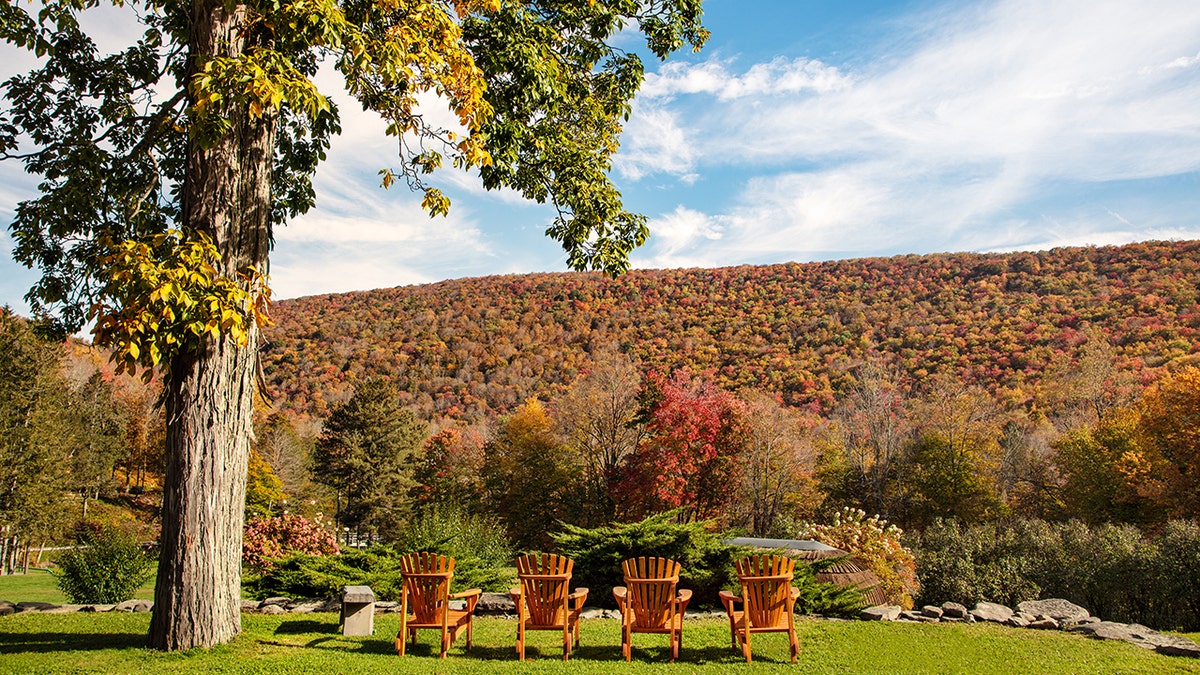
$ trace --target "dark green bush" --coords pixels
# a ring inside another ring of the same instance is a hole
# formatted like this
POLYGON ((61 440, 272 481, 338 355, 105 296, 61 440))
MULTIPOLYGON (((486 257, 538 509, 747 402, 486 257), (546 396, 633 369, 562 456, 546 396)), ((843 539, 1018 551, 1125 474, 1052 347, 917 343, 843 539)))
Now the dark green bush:
POLYGON ((1163 612, 1169 627, 1192 631, 1200 630, 1200 540, 1200 523, 1192 521, 1172 521, 1167 524, 1159 540, 1159 555, 1155 577, 1159 580, 1164 597, 1163 612))
POLYGON ((455 592, 476 587, 488 591, 502 592, 509 590, 512 577, 513 554, 502 525, 493 517, 468 514, 457 508, 441 505, 418 517, 396 543, 396 549, 405 552, 428 551, 455 558, 455 570, 452 587, 455 592))
POLYGON ((371 587, 378 599, 396 601, 400 599, 401 582, 399 561, 401 556, 392 547, 380 545, 360 551, 351 551, 332 556, 315 556, 304 554, 293 554, 279 561, 275 567, 255 575, 243 574, 243 587, 250 596, 260 599, 277 596, 318 598, 339 596, 343 585, 366 585, 371 587))
POLYGON ((81 547, 64 552, 58 559, 58 569, 55 573, 57 585, 72 603, 80 604, 117 603, 130 599, 138 588, 154 575, 154 560, 145 554, 135 538, 116 527, 90 524, 82 527, 76 537, 81 547))
POLYGON ((1193 522, 1171 521, 1159 537, 1148 537, 1133 526, 1106 524, 1090 526, 1078 521, 1051 523, 1033 520, 1004 525, 982 524, 966 527, 954 521, 936 521, 913 542, 921 588, 920 603, 959 602, 969 606, 983 600, 1014 606, 1022 600, 1053 597, 1062 598, 1087 608, 1092 614, 1107 620, 1140 623, 1158 628, 1200 629, 1200 594, 1194 581, 1200 573, 1200 526, 1193 522))
POLYGON ((662 557, 674 560, 682 565, 680 586, 694 591, 694 605, 713 606, 718 604, 718 592, 737 579, 732 562, 745 553, 745 549, 724 544, 720 535, 709 531, 703 522, 675 523, 676 511, 652 516, 636 523, 618 524, 589 529, 563 524, 565 531, 553 534, 556 552, 575 560, 573 585, 590 588, 588 603, 608 607, 616 606, 610 592, 612 588, 622 584, 621 562, 632 557, 662 557))

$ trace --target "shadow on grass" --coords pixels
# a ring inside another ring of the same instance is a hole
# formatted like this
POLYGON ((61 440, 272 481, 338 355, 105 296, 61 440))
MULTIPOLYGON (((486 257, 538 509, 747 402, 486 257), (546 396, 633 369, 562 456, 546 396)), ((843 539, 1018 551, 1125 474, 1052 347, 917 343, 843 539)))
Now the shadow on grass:
POLYGON ((59 633, 55 632, 13 633, 0 632, 0 654, 39 653, 132 649, 144 648, 148 645, 146 632, 126 633, 59 633))
POLYGON ((319 621, 308 619, 298 620, 284 621, 278 626, 274 632, 279 635, 291 635, 311 633, 317 633, 334 634, 338 633, 338 625, 324 621, 319 621))

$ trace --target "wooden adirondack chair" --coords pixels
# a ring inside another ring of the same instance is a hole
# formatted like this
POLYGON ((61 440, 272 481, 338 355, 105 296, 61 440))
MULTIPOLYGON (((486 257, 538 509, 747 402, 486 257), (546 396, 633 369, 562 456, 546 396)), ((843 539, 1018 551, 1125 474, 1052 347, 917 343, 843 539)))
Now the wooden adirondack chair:
POLYGON ((472 645, 472 614, 481 594, 481 589, 475 588, 453 594, 449 592, 455 562, 453 558, 426 552, 408 554, 401 559, 402 592, 401 601, 401 626, 395 642, 397 652, 402 657, 405 653, 405 640, 407 636, 416 645, 418 629, 427 628, 441 630, 441 646, 440 657, 445 658, 450 645, 454 642, 462 629, 466 628, 466 646, 469 650, 472 645), (466 611, 450 609, 449 602, 452 598, 466 600, 466 611))
POLYGON ((518 627, 516 650, 520 660, 525 660, 525 631, 530 630, 561 630, 563 637, 563 660, 567 661, 572 647, 572 633, 575 647, 579 645, 579 618, 588 592, 588 588, 576 588, 573 593, 568 591, 574 563, 571 559, 551 554, 521 556, 516 561, 520 586, 511 590, 510 595, 518 611, 518 627))
POLYGON ((670 662, 674 662, 681 648, 683 619, 686 607, 692 596, 692 590, 677 590, 681 564, 668 559, 639 557, 622 562, 625 586, 613 588, 613 595, 622 614, 622 651, 627 661, 631 660, 631 633, 668 633, 671 652, 670 662))
POLYGON ((748 557, 735 563, 742 591, 741 598, 726 591, 721 591, 719 596, 729 616, 732 646, 736 649, 739 645, 748 663, 752 661, 751 652, 751 634, 763 632, 787 632, 789 636, 792 662, 796 662, 799 649, 794 623, 794 604, 799 595, 799 590, 791 586, 795 561, 783 556, 761 554, 748 557), (740 603, 742 610, 735 608, 740 603))

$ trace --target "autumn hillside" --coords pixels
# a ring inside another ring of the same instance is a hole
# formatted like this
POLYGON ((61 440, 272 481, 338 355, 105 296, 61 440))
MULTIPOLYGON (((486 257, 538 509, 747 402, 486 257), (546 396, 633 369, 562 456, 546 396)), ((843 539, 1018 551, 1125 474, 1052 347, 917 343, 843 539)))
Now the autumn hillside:
POLYGON ((1004 254, 945 254, 728 268, 636 271, 614 280, 598 274, 563 273, 497 276, 283 301, 276 305, 265 356, 265 375, 276 401, 300 414, 324 415, 329 405, 347 399, 356 381, 375 373, 395 378, 421 416, 479 417, 506 412, 529 395, 552 399, 589 363, 589 354, 613 345, 637 357, 645 368, 712 371, 726 388, 752 386, 782 393, 785 402, 827 410, 855 364, 874 353, 895 364, 918 384, 939 373, 982 384, 1012 404, 1031 400, 1046 366, 1069 364, 1089 331, 1104 331, 1114 345, 1122 367, 1145 372, 1179 360, 1200 361, 1200 241, 1184 241, 1004 254))

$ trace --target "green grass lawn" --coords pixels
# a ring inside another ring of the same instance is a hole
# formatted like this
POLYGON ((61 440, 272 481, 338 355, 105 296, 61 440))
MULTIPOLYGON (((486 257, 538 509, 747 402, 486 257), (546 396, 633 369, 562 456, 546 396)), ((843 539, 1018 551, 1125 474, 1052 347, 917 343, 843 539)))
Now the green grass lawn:
POLYGON ((422 630, 419 644, 401 659, 393 652, 393 637, 400 624, 397 614, 377 615, 375 636, 349 639, 338 634, 336 614, 288 615, 243 615, 244 633, 232 643, 213 649, 166 655, 143 648, 149 617, 145 614, 21 614, 0 618, 0 673, 172 673, 388 673, 633 673, 656 672, 688 673, 759 672, 818 673, 1054 673, 1200 673, 1200 660, 1166 657, 1126 644, 1097 641, 1069 634, 1023 630, 991 625, 954 625, 805 621, 800 624, 801 663, 790 665, 784 634, 755 636, 755 664, 749 667, 729 645, 727 623, 716 619, 689 621, 685 626, 683 649, 679 663, 667 664, 666 636, 635 635, 633 664, 625 664, 619 650, 619 623, 615 620, 584 620, 581 645, 568 664, 561 661, 557 633, 529 633, 531 662, 517 662, 514 649, 515 622, 496 618, 477 618, 474 649, 466 651, 462 637, 445 661, 437 659, 435 632, 422 630))
MULTIPOLYGON (((45 602, 59 604, 67 604, 67 599, 58 588, 53 575, 44 569, 31 569, 29 573, 0 576, 0 600, 8 600, 14 602, 45 602)), ((134 596, 137 599, 153 599, 154 579, 152 578, 137 590, 134 596)))

